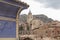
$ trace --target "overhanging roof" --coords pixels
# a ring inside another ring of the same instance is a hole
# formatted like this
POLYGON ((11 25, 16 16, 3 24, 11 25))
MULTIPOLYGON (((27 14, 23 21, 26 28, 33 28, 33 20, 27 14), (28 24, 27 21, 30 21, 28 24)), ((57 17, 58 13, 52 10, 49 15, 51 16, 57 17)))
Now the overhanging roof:
POLYGON ((25 9, 26 9, 30 6, 25 3, 20 1, 7 0, 4 0, 0 2, 0 16, 13 18, 16 18, 17 13, 20 8, 25 9))
POLYGON ((10 0, 3 0, 6 2, 19 6, 24 8, 25 9, 29 7, 30 6, 25 3, 20 1, 10 0))

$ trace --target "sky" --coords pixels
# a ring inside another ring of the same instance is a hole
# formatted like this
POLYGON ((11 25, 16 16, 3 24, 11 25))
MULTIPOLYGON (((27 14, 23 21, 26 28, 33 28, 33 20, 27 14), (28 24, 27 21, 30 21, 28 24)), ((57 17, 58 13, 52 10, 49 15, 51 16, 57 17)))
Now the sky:
POLYGON ((29 10, 30 10, 33 15, 38 15, 43 14, 49 17, 50 18, 54 19, 55 20, 59 20, 60 22, 60 0, 20 0, 23 2, 27 3, 30 7, 29 8, 22 11, 21 14, 28 14, 29 10))

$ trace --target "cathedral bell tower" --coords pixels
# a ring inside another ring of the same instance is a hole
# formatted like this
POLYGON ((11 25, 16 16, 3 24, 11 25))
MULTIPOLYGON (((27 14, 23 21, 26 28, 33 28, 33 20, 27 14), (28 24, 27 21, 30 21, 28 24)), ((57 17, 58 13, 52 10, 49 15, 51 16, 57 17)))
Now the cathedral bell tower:
POLYGON ((27 21, 29 32, 31 29, 31 24, 33 19, 33 15, 32 14, 30 10, 27 16, 27 21))
POLYGON ((27 23, 30 24, 31 24, 32 19, 33 21, 33 16, 30 10, 27 17, 27 23))

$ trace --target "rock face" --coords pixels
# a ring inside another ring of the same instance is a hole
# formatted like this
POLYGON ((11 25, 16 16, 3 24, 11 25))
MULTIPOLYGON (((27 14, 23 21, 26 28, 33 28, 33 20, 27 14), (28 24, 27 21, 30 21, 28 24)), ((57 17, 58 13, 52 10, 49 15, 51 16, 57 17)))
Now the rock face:
POLYGON ((47 17, 46 15, 42 14, 40 15, 32 15, 37 19, 39 19, 46 23, 46 22, 50 22, 54 20, 52 19, 47 17))
MULTIPOLYGON (((34 20, 35 19, 39 19, 46 23, 49 22, 53 21, 53 19, 47 17, 46 15, 42 14, 40 15, 33 15, 34 20)), ((24 22, 28 21, 27 20, 27 15, 25 14, 21 15, 20 16, 20 20, 24 22)))

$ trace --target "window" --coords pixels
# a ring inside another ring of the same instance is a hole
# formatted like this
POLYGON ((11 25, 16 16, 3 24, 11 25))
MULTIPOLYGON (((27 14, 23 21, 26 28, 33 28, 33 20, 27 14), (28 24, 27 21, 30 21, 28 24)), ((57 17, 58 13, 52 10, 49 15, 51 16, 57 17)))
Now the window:
POLYGON ((58 32, 59 35, 60 33, 60 31, 56 31, 58 32))
POLYGON ((22 24, 19 28, 19 31, 23 31, 24 30, 22 24))

